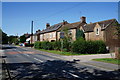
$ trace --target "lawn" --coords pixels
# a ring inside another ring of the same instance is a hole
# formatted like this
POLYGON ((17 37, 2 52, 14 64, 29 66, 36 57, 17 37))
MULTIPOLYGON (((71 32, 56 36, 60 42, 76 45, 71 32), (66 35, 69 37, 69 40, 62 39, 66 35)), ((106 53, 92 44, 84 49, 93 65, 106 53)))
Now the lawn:
POLYGON ((57 54, 69 56, 72 55, 93 55, 91 54, 83 54, 70 52, 63 52, 55 50, 48 50, 40 49, 36 49, 38 50, 47 52, 57 54))
POLYGON ((98 59, 93 59, 94 61, 98 61, 103 62, 115 64, 120 64, 120 60, 111 58, 100 58, 98 59))

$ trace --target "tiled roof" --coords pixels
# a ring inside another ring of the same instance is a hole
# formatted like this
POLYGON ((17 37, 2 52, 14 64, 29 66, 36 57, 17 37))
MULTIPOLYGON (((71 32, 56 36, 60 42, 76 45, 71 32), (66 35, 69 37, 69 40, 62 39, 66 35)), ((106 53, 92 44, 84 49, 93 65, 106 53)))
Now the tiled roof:
POLYGON ((85 24, 87 23, 76 22, 74 23, 72 23, 64 25, 61 29, 66 29, 64 28, 72 29, 76 28, 85 24))
POLYGON ((110 26, 108 25, 113 24, 111 23, 117 20, 115 19, 109 19, 111 20, 106 20, 98 22, 87 24, 83 26, 82 26, 85 32, 89 32, 93 31, 96 24, 98 23, 101 27, 101 29, 104 29, 108 27, 106 26, 110 26))
MULTIPOLYGON (((50 27, 45 29, 45 30, 38 32, 37 34, 47 33, 48 32, 55 31, 61 27, 63 26, 63 22, 57 24, 50 26, 50 27)), ((66 22, 67 22, 67 21, 66 20, 66 22)))

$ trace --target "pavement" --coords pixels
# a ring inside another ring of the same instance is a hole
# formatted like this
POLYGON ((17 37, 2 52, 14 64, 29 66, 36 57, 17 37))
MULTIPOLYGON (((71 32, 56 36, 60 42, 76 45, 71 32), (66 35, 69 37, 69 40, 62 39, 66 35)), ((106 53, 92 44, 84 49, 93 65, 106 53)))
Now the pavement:
POLYGON ((2 79, 2 63, 1 65, 2 62, 3 50, 0 49, 0 80, 2 79))

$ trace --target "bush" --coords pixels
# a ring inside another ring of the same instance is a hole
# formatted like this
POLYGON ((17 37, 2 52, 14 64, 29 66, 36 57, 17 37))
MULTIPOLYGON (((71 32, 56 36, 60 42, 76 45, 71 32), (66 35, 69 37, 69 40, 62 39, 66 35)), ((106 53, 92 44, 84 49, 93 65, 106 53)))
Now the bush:
POLYGON ((63 50, 69 52, 67 51, 71 51, 71 48, 72 44, 70 39, 65 37, 63 40, 63 50))
POLYGON ((104 42, 99 40, 100 41, 95 41, 96 44, 98 49, 97 52, 98 53, 106 53, 107 51, 106 46, 104 42))
POLYGON ((54 47, 53 42, 46 41, 42 41, 44 42, 41 42, 41 49, 49 50, 53 50, 54 47))
POLYGON ((85 53, 85 51, 86 43, 84 39, 80 38, 81 39, 77 39, 77 40, 73 42, 72 47, 72 52, 79 53, 85 53))
POLYGON ((84 39, 80 38, 81 39, 77 39, 77 40, 73 42, 72 47, 72 52, 86 54, 91 54, 102 53, 106 53, 107 51, 105 44, 103 41, 85 41, 84 39))
POLYGON ((33 47, 35 45, 33 44, 25 44, 25 47, 33 47))
POLYGON ((54 46, 54 50, 61 50, 61 42, 60 41, 56 41, 52 43, 54 44, 53 48, 54 46))
POLYGON ((41 42, 38 42, 38 41, 34 43, 34 48, 39 49, 41 48, 41 42))

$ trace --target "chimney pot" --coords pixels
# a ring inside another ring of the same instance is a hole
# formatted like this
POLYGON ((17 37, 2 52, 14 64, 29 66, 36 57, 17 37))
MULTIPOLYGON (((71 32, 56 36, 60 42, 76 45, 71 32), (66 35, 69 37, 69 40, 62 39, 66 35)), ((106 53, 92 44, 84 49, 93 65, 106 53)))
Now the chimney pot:
POLYGON ((67 24, 67 21, 63 20, 63 25, 67 24))
POLYGON ((38 29, 38 32, 40 32, 40 29, 38 29))
POLYGON ((86 17, 83 16, 80 18, 82 23, 86 23, 86 17))
POLYGON ((46 28, 49 28, 50 26, 50 24, 48 23, 46 23, 46 28))

